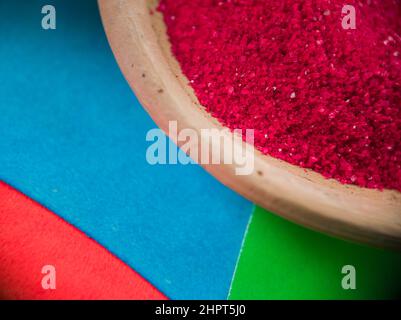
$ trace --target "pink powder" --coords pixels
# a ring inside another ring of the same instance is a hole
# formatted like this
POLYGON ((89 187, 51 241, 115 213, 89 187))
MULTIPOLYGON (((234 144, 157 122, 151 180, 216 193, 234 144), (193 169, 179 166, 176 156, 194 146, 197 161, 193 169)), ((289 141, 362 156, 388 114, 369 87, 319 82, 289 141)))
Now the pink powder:
POLYGON ((310 168, 329 178, 363 187, 396 189, 401 190, 401 2, 397 0, 382 0, 346 1, 356 9, 356 29, 346 30, 342 28, 342 13, 343 1, 333 0, 161 0, 159 10, 163 13, 174 53, 202 105, 223 124, 230 128, 255 129, 255 145, 261 152, 305 168, 310 168))

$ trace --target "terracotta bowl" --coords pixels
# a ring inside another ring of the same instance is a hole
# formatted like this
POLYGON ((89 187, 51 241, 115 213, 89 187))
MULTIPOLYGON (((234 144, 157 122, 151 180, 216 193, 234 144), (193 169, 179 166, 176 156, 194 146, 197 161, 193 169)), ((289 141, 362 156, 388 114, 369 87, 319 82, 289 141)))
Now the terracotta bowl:
MULTIPOLYGON (((401 193, 389 190, 379 191, 341 184, 333 179, 329 180, 310 170, 306 170, 262 154, 255 150, 254 171, 249 175, 236 175, 235 164, 203 165, 206 170, 221 182, 253 202, 289 220, 309 228, 339 237, 384 247, 401 249, 401 193)), ((103 22, 112 50, 125 77, 146 110, 161 129, 168 133, 169 121, 177 121, 179 130, 190 128, 199 133, 201 129, 213 128, 223 129, 222 125, 208 113, 202 107, 172 54, 161 14, 155 11, 158 1, 154 0, 98 0, 103 22)), ((245 143, 237 139, 235 143, 239 148, 245 148, 245 143)), ((192 147, 200 148, 199 143, 192 147)))

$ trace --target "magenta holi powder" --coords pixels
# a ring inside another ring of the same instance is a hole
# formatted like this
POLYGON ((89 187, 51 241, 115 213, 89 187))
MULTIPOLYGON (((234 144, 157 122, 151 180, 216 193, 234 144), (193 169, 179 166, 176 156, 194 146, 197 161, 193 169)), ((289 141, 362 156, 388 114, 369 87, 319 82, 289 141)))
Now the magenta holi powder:
POLYGON ((342 26, 344 1, 334 0, 161 0, 159 9, 163 14, 174 53, 202 105, 223 124, 232 129, 255 129, 255 145, 261 152, 305 168, 311 168, 328 178, 369 188, 385 188, 401 190, 401 4, 398 0, 381 0, 349 1, 345 4, 355 6, 356 29, 345 30, 342 26))

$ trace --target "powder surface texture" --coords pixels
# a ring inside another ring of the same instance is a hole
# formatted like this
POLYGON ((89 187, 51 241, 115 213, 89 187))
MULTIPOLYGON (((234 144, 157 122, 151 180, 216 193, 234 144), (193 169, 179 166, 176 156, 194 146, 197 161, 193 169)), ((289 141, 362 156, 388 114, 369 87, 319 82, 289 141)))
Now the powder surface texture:
POLYGON ((355 29, 344 29, 342 22, 347 13, 342 13, 344 1, 334 0, 161 0, 158 10, 163 13, 173 51, 201 104, 224 125, 232 129, 255 129, 255 145, 261 152, 305 168, 310 168, 328 178, 334 178, 341 182, 371 188, 401 190, 401 2, 397 0, 381 0, 347 1, 355 10, 355 29))

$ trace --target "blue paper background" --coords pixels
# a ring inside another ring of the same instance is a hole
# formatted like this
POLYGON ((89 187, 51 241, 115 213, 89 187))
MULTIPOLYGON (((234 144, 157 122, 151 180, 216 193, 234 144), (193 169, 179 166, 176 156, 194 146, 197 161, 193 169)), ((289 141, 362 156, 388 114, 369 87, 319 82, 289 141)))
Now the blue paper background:
POLYGON ((111 251, 146 278, 170 298, 193 298, 222 299, 226 298, 246 225, 251 211, 251 204, 223 186, 196 165, 149 166, 145 160, 145 153, 149 143, 144 140, 147 131, 156 126, 140 106, 119 70, 106 40, 95 0, 70 1, 0 0, 0 179, 10 184, 64 218, 111 251), (57 12, 57 31, 46 31, 41 28, 41 7, 46 4, 55 5, 57 12))

